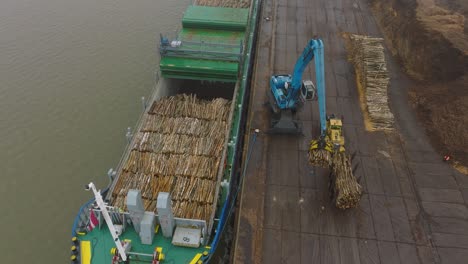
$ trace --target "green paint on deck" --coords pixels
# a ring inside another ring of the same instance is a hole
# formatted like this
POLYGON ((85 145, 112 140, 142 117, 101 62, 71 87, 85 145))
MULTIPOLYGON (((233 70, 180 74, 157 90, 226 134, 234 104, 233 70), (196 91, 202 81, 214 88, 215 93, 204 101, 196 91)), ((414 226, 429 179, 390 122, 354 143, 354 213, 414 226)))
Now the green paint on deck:
MULTIPOLYGON (((127 230, 120 236, 121 242, 125 239, 130 239, 132 242, 131 252, 153 254, 156 247, 162 247, 165 255, 165 259, 162 263, 173 263, 182 264, 189 263, 194 258, 196 254, 208 250, 204 247, 196 248, 180 247, 172 245, 171 240, 163 237, 161 230, 156 234, 152 245, 142 245, 139 237, 133 228, 134 227, 127 227, 127 230)), ((104 225, 101 229, 96 228, 91 232, 84 236, 79 237, 80 240, 87 240, 91 242, 91 247, 92 255, 91 264, 96 264, 111 263, 112 255, 110 254, 111 248, 116 247, 110 234, 108 228, 104 225)), ((130 262, 134 264, 147 263, 149 258, 145 257, 140 257, 142 261, 137 261, 135 257, 132 257, 130 262)))

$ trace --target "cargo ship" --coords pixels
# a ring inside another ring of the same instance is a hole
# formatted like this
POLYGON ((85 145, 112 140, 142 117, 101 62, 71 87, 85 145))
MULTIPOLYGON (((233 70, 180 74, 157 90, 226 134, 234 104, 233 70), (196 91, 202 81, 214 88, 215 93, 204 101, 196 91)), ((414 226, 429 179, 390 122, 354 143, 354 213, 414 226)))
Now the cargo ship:
POLYGON ((149 100, 145 101, 144 110, 133 132, 128 134, 129 142, 116 169, 109 171, 110 184, 101 190, 92 183, 86 184, 86 190, 90 191, 91 200, 81 206, 73 224, 70 253, 71 263, 91 264, 126 263, 209 263, 218 248, 221 236, 235 205, 235 201, 241 185, 243 148, 250 77, 252 69, 260 4, 260 0, 197 0, 188 7, 183 16, 181 28, 174 36, 161 34, 159 43, 160 61, 160 74, 149 100))

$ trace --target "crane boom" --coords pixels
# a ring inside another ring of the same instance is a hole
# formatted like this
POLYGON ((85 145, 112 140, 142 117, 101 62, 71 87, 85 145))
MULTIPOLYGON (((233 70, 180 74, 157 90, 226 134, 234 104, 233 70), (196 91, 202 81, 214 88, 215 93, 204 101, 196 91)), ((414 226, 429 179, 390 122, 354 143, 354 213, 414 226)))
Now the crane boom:
POLYGON ((326 103, 325 86, 324 63, 324 46, 322 40, 318 39, 312 39, 306 47, 298 61, 296 63, 292 79, 292 83, 293 87, 301 87, 302 81, 302 76, 305 69, 311 60, 315 58, 316 85, 319 108, 320 120, 321 134, 324 135, 326 131, 326 103))
POLYGON ((124 247, 123 247, 112 221, 106 206, 102 198, 101 193, 101 192, 96 189, 95 185, 92 182, 85 186, 87 190, 92 190, 95 196, 96 202, 98 206, 101 210, 103 216, 108 227, 115 244, 116 244, 117 249, 119 254, 123 261, 127 261, 127 255, 124 247))
MULTIPOLYGON (((271 77, 270 83, 272 107, 275 113, 279 113, 282 111, 296 111, 303 103, 306 99, 310 99, 311 95, 316 93, 318 98, 319 104, 320 121, 321 135, 325 135, 326 131, 326 110, 325 87, 324 64, 324 46, 321 39, 311 39, 296 62, 294 68, 293 75, 275 75, 271 77), (316 89, 311 81, 302 81, 303 74, 308 65, 315 58, 316 89)), ((274 124, 277 126, 287 126, 293 123, 297 129, 297 124, 292 120, 285 120, 285 117, 281 117, 281 119, 274 124)), ((286 118, 290 118, 286 113, 286 118)))

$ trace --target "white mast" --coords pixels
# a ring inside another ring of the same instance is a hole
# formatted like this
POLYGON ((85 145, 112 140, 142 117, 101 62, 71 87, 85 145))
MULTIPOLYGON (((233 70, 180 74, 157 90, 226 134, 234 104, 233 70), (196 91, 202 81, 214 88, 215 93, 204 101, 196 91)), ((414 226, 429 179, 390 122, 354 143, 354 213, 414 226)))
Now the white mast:
POLYGON ((115 228, 112 222, 106 206, 99 191, 97 191, 95 185, 91 182, 86 186, 86 190, 92 190, 95 196, 95 200, 103 215, 107 225, 115 243, 119 253, 123 261, 127 261, 127 256, 124 249, 118 236, 115 228))

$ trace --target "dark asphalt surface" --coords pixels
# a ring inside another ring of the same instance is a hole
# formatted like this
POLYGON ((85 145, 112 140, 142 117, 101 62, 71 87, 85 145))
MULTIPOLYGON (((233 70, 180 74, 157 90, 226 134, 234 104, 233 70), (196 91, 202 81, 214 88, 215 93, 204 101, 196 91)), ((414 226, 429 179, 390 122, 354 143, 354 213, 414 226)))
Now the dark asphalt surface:
MULTIPOLYGON (((258 128, 265 132, 269 125, 269 110, 266 105, 270 74, 291 73, 295 62, 309 39, 316 35, 324 40, 328 113, 333 113, 344 116, 346 146, 350 153, 357 151, 355 162, 360 164, 355 176, 360 177, 364 192, 359 208, 343 211, 336 209, 329 201, 327 189, 327 171, 309 166, 307 156, 309 141, 318 134, 319 123, 317 102, 308 102, 298 115, 304 126, 304 136, 286 136, 261 134, 257 139, 243 187, 234 251, 234 263, 391 263, 466 263, 468 256, 468 177, 459 173, 443 162, 430 145, 411 108, 407 103, 406 90, 411 84, 391 57, 387 56, 391 79, 389 90, 391 107, 396 119, 396 132, 367 132, 364 127, 356 86, 353 66, 348 61, 343 39, 339 33, 343 31, 374 36, 382 36, 365 1, 327 0, 268 0, 263 2, 263 18, 261 23, 250 108, 250 129, 258 128)), ((313 65, 309 65, 305 78, 315 79, 313 65)))

